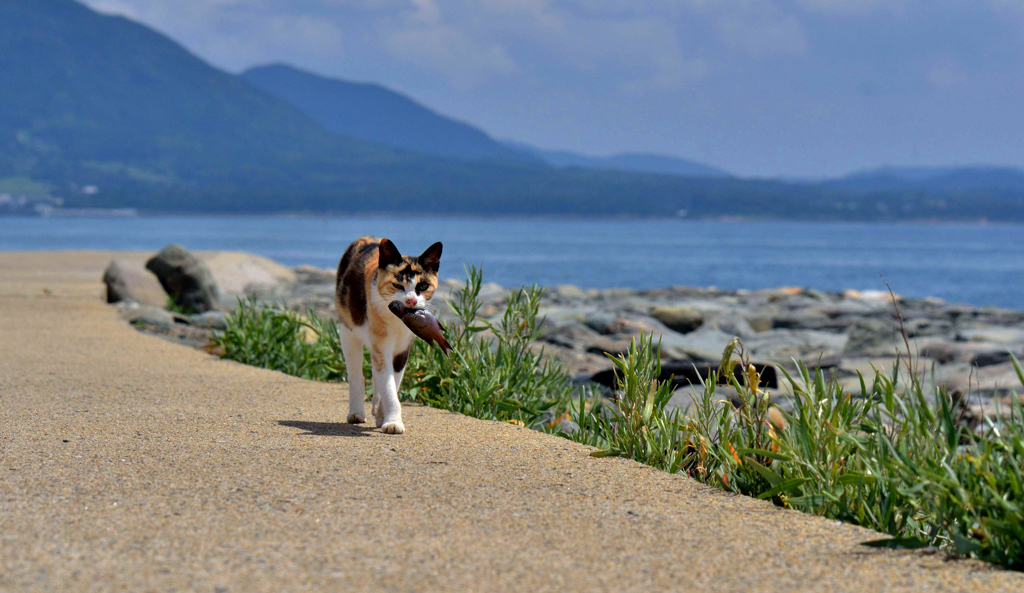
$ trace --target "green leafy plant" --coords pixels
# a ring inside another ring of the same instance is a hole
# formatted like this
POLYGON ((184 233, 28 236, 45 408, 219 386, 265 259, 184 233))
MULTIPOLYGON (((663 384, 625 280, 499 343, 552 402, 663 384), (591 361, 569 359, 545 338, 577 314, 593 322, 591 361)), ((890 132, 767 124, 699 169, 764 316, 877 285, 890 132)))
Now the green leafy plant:
POLYGON ((505 311, 500 320, 494 323, 479 318, 478 313, 482 304, 479 298, 482 276, 480 269, 469 267, 465 286, 455 292, 449 302, 457 320, 449 326, 447 338, 453 348, 448 355, 417 341, 406 376, 410 384, 408 396, 424 404, 480 418, 513 422, 541 429, 558 408, 567 407, 572 385, 567 372, 559 364, 544 360, 542 352, 534 350, 533 344, 540 333, 538 314, 542 290, 536 286, 512 291, 507 298, 505 311))
MULTIPOLYGON (((782 420, 773 422, 754 375, 744 382, 730 380, 742 399, 739 407, 713 398, 715 377, 705 385, 704 394, 686 414, 686 432, 696 459, 686 469, 694 478, 737 492, 774 500, 777 504, 875 529, 894 537, 869 544, 892 547, 939 546, 954 554, 971 555, 1012 568, 1024 569, 1024 417, 1019 399, 1014 396, 1009 416, 975 433, 958 421, 957 403, 940 388, 928 395, 908 364, 903 377, 899 358, 888 375, 877 370, 869 385, 862 376, 860 394, 844 391, 838 381, 800 365, 797 379, 785 373, 794 399, 792 414, 775 411, 782 420)), ((1017 368, 1023 385, 1024 374, 1017 368)))
POLYGON ((578 398, 570 411, 571 418, 579 425, 579 430, 567 435, 573 439, 599 448, 593 456, 624 456, 672 472, 678 471, 692 456, 685 446, 686 441, 683 424, 679 420, 679 410, 667 411, 666 407, 673 394, 668 383, 658 383, 657 379, 661 371, 659 355, 651 336, 641 336, 639 343, 633 339, 627 352, 611 359, 614 364, 620 388, 608 399, 592 395, 578 398))
POLYGON ((332 320, 326 320, 311 314, 303 317, 291 311, 260 305, 250 300, 240 300, 236 309, 228 318, 226 329, 212 340, 215 347, 222 349, 224 357, 246 364, 279 371, 307 379, 326 381, 342 381, 347 378, 339 339, 337 323, 332 320))

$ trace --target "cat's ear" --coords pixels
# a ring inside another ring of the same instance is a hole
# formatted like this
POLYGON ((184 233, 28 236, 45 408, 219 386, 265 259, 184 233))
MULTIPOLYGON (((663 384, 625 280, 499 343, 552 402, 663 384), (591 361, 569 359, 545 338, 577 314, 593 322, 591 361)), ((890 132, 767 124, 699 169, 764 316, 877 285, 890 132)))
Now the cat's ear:
POLYGON ((392 265, 399 265, 402 261, 402 257, 396 246, 388 238, 382 238, 379 243, 379 254, 378 269, 384 269, 392 265))
POLYGON ((443 246, 441 242, 436 242, 425 250, 418 258, 419 263, 428 271, 436 273, 439 269, 439 264, 443 246))

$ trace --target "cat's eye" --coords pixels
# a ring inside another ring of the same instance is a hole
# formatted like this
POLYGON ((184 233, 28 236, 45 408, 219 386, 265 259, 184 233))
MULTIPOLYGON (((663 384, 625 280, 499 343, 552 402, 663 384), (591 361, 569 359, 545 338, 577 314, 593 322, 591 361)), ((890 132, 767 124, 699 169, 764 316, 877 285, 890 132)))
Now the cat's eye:
POLYGON ((429 283, 425 282, 420 282, 416 287, 416 289, 417 293, 421 293, 427 291, 430 287, 429 283))
POLYGON ((404 290, 405 288, 402 284, 394 283, 393 282, 393 287, 397 290, 404 290))

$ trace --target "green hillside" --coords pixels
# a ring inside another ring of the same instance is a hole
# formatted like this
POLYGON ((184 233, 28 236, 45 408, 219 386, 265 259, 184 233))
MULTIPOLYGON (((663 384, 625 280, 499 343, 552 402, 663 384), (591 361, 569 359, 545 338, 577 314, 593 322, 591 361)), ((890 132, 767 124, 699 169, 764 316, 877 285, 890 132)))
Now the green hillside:
POLYGON ((71 0, 0 0, 0 136, 6 172, 47 176, 80 176, 91 180, 122 177, 143 182, 176 182, 287 179, 304 176, 292 164, 381 161, 392 157, 390 150, 327 132, 289 104, 203 62, 172 41, 150 29, 120 17, 100 15, 71 0))
POLYGON ((161 34, 124 18, 100 15, 71 0, 0 0, 0 187, 48 189, 69 207, 132 207, 151 212, 368 212, 720 217, 864 220, 917 219, 965 219, 1024 220, 1024 197, 961 189, 937 192, 908 188, 873 190, 728 178, 687 178, 682 176, 571 167, 562 169, 527 161, 493 159, 474 162, 394 149, 330 131, 287 102, 254 87, 243 79, 212 67, 161 34))
POLYGON ((506 160, 541 163, 539 159, 526 152, 502 145, 477 128, 441 115, 406 96, 376 84, 357 83, 323 77, 282 64, 276 64, 247 69, 241 76, 256 87, 280 97, 310 116, 327 130, 389 146, 432 155, 473 160, 506 160))

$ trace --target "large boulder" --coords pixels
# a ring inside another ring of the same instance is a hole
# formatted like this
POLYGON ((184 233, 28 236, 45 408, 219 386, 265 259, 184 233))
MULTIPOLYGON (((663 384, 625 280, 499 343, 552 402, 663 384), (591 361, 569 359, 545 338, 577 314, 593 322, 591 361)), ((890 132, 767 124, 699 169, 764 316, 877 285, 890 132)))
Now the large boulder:
POLYGON ((202 260, 213 275, 222 294, 236 297, 244 295, 251 290, 272 288, 282 284, 295 283, 297 279, 296 272, 289 268, 262 256, 241 252, 213 252, 202 254, 202 260))
POLYGON ((125 320, 134 325, 155 329, 169 330, 174 325, 177 320, 176 316, 170 312, 160 307, 144 305, 145 306, 133 306, 122 311, 122 316, 125 320))
POLYGON ((147 262, 146 268, 154 273, 168 295, 174 297, 175 303, 185 309, 200 313, 220 308, 220 292, 212 274, 204 262, 180 245, 171 244, 166 246, 155 256, 147 262))
POLYGON ((689 333, 699 328, 703 323, 703 317, 700 312, 691 307, 685 306, 661 306, 652 308, 650 315, 669 328, 680 333, 689 333))
POLYGON ((103 279, 107 289, 106 296, 108 303, 116 303, 126 301, 133 301, 148 305, 160 306, 164 305, 166 299, 164 291, 155 276, 144 269, 139 263, 135 263, 125 260, 112 260, 104 272, 103 279))

